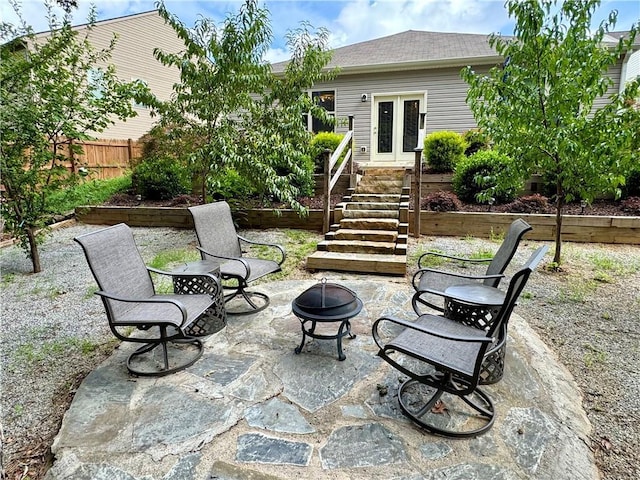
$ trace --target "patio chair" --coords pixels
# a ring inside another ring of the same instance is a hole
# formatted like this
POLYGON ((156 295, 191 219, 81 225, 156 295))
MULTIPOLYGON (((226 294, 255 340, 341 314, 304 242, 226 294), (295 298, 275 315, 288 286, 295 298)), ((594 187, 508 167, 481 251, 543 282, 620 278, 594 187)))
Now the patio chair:
POLYGON ((393 367, 409 377, 398 389, 398 399, 402 412, 415 423, 435 434, 452 437, 470 437, 482 434, 490 429, 495 419, 495 409, 491 398, 479 388, 481 366, 489 350, 493 348, 503 330, 506 339, 507 325, 517 299, 521 293, 530 275, 548 250, 546 245, 537 249, 522 268, 512 277, 504 296, 504 302, 489 329, 480 329, 443 316, 425 314, 412 321, 383 316, 375 321, 372 327, 373 338, 380 349, 378 355, 393 367), (399 334, 395 333, 400 326, 399 334), (392 340, 384 340, 395 336, 392 340))
POLYGON ((209 257, 221 262, 220 271, 222 279, 232 281, 231 285, 223 283, 223 288, 232 291, 224 296, 227 303, 237 297, 242 297, 249 308, 238 308, 231 310, 227 306, 227 313, 239 315, 256 313, 267 307, 270 301, 266 294, 259 292, 247 290, 248 284, 265 276, 280 271, 286 256, 285 250, 279 245, 268 243, 261 243, 244 238, 237 233, 232 217, 230 208, 227 202, 221 201, 188 208, 192 215, 200 251, 203 261, 209 257), (253 245, 265 247, 273 252, 275 260, 251 257, 243 255, 242 245, 253 245))
POLYGON ((444 308, 441 301, 445 289, 451 285, 464 283, 475 284, 480 283, 488 286, 497 287, 504 276, 504 272, 515 253, 522 238, 532 227, 522 219, 516 219, 511 224, 501 245, 493 257, 482 259, 470 259, 433 252, 428 252, 422 255, 418 261, 419 270, 413 275, 412 284, 415 292, 412 298, 413 308, 417 315, 422 315, 421 306, 429 307, 437 311, 443 312, 444 308), (488 263, 485 273, 480 275, 470 275, 423 267, 423 263, 430 257, 437 257, 449 260, 468 262, 472 264, 488 263))
MULTIPOLYGON (((202 315, 209 314, 216 306, 214 297, 206 294, 173 294, 161 295, 156 293, 150 272, 171 275, 166 272, 146 267, 135 243, 132 232, 128 226, 123 223, 79 236, 75 239, 82 247, 91 270, 100 290, 96 293, 103 301, 111 330, 116 337, 125 342, 143 343, 128 358, 126 364, 129 372, 139 376, 161 376, 173 373, 192 365, 202 355, 203 347, 201 341, 189 334, 189 327, 196 323, 202 315), (146 335, 134 336, 129 334, 132 327, 146 332, 146 335), (159 360, 155 355, 159 346, 161 351, 159 360)), ((221 282, 215 275, 200 274, 193 277, 207 276, 209 282, 221 282)))

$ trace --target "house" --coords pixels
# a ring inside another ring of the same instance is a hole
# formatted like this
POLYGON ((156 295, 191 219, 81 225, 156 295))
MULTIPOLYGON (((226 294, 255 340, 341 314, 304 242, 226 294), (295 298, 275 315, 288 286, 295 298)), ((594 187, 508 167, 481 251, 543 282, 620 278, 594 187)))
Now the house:
MULTIPOLYGON (((109 63, 115 66, 117 75, 121 80, 128 81, 138 79, 144 81, 154 94, 162 100, 169 100, 173 84, 179 81, 179 72, 177 68, 170 68, 163 65, 153 57, 153 50, 158 47, 165 51, 175 53, 184 49, 184 44, 156 10, 96 22, 88 40, 97 49, 107 48, 115 33, 118 38, 109 63)), ((157 119, 150 117, 150 109, 136 103, 134 107, 138 115, 125 121, 119 121, 102 132, 92 134, 102 139, 137 139, 149 131, 157 119)), ((87 29, 87 24, 73 27, 81 36, 87 29)), ((35 35, 36 40, 45 39, 50 32, 42 32, 35 35)))
MULTIPOLYGON (((477 126, 471 111, 466 103, 467 85, 460 77, 460 69, 469 65, 478 73, 486 72, 492 67, 502 63, 503 59, 489 46, 489 36, 484 34, 442 33, 422 31, 408 31, 401 33, 335 49, 328 68, 339 67, 341 72, 334 81, 316 84, 311 93, 333 115, 338 119, 354 115, 354 161, 363 166, 411 166, 415 159, 414 148, 418 145, 419 113, 425 113, 425 133, 441 130, 452 130, 462 133, 477 126)), ((621 85, 621 75, 632 75, 632 54, 620 59, 608 74, 615 80, 610 92, 618 91, 621 85)), ((272 65, 275 75, 284 70, 286 61, 272 65)), ((338 122, 336 132, 346 132, 345 122, 338 122)), ((618 32, 606 40, 614 42, 625 32, 618 32)), ((308 128, 315 131, 318 126, 311 123, 308 128)), ((608 101, 603 97, 600 102, 608 101)))

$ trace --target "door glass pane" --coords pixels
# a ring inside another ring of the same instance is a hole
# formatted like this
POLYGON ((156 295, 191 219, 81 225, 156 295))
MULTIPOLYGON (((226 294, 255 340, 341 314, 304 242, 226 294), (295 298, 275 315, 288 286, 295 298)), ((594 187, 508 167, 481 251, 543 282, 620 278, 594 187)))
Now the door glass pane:
POLYGON ((417 147, 419 114, 419 100, 409 100, 404 102, 403 134, 403 152, 412 152, 417 147))
POLYGON ((393 102, 380 102, 378 108, 378 153, 392 153, 393 137, 393 102))

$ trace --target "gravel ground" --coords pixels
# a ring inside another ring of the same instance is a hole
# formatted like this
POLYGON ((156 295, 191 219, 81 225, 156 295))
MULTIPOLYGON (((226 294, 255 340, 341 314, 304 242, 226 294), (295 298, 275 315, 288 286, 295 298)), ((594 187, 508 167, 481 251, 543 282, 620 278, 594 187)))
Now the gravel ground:
MULTIPOLYGON (((101 302, 93 293, 96 288, 79 246, 71 239, 81 233, 99 228, 95 226, 74 225, 53 232, 40 248, 44 272, 32 275, 30 262, 16 246, 0 250, 2 337, 0 343, 1 374, 2 458, 3 479, 41 479, 47 467, 49 447, 58 429, 62 416, 82 378, 118 346, 109 331, 101 302)), ((583 405, 594 427, 591 442, 604 480, 640 478, 640 358, 638 315, 640 308, 640 246, 564 244, 563 271, 551 273, 541 269, 532 276, 517 310, 541 336, 573 374, 584 395, 583 405)), ((410 264, 414 266, 419 253, 428 250, 467 254, 496 250, 500 240, 424 236, 418 240, 409 239, 410 264)), ((159 252, 190 245, 196 241, 192 231, 157 228, 134 228, 134 234, 143 257, 147 263, 159 252)), ((292 242, 301 241, 299 236, 276 230, 264 232, 244 231, 246 237, 266 239, 293 247, 292 242)), ((513 263, 521 264, 538 243, 524 241, 513 263)), ((290 277, 311 277, 298 265, 294 265, 290 277)), ((309 234, 303 241, 320 240, 319 235, 309 234)))

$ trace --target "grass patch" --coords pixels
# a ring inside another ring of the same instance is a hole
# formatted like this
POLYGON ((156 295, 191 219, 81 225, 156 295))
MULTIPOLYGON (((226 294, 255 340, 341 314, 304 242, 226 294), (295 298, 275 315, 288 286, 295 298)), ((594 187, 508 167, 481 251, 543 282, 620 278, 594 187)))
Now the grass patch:
POLYGON ((589 343, 587 343, 582 346, 586 350, 583 359, 584 363, 587 368, 593 368, 600 364, 605 364, 607 357, 606 352, 589 343))
POLYGON ((183 248, 181 249, 168 250, 158 253, 149 264, 149 266, 161 270, 167 270, 179 263, 187 263, 201 259, 200 254, 197 250, 189 248, 183 248))
POLYGON ((75 351, 79 352, 83 355, 89 355, 96 351, 102 344, 88 339, 83 339, 75 337, 67 337, 47 342, 29 342, 18 347, 14 352, 12 358, 12 363, 21 367, 32 367, 49 359, 62 357, 69 355, 71 351, 75 351))
POLYGON ((577 303, 584 303, 589 295, 595 292, 598 284, 595 280, 576 278, 572 280, 565 287, 561 288, 559 294, 561 300, 577 303))
POLYGON ((281 271, 275 274, 267 276, 262 280, 266 282, 285 279, 294 272, 298 270, 304 270, 305 266, 306 258, 316 250, 318 241, 320 237, 316 233, 304 230, 290 229, 283 230, 285 238, 285 242, 283 246, 286 252, 286 260, 281 266, 281 271))
MULTIPOLYGON (((408 265, 417 265, 418 261, 423 254, 429 253, 444 254, 443 250, 435 249, 427 249, 420 245, 419 245, 418 249, 408 257, 408 265)), ((426 255, 422 261, 422 268, 432 268, 444 265, 447 261, 445 258, 437 255, 426 255)))
POLYGON ((97 205, 103 203, 116 193, 128 191, 131 187, 131 174, 107 180, 92 180, 84 181, 73 187, 58 191, 49 196, 47 200, 47 206, 49 211, 54 214, 62 214, 70 211, 81 205, 97 205))

